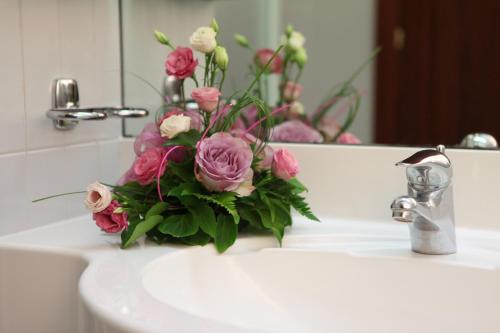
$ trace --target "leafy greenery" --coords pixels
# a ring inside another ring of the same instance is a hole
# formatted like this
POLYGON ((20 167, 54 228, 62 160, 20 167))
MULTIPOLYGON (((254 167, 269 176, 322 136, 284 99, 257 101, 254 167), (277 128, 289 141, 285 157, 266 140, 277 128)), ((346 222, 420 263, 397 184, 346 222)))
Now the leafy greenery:
POLYGON ((174 242, 202 246, 214 241, 216 249, 221 253, 227 250, 236 240, 238 231, 250 227, 254 230, 266 231, 272 233, 281 245, 286 227, 292 225, 292 209, 311 220, 318 221, 301 194, 307 191, 304 185, 294 178, 288 181, 277 178, 268 170, 257 172, 254 177, 255 190, 248 196, 242 198, 233 192, 209 192, 194 178, 194 154, 187 153, 187 159, 181 163, 170 162, 165 173, 160 182, 164 202, 158 199, 156 182, 146 186, 133 182, 113 187, 113 194, 128 214, 130 223, 128 229, 122 232, 122 248, 127 248, 144 234, 157 243, 174 242))
POLYGON ((200 132, 194 129, 192 129, 187 132, 180 133, 174 138, 168 140, 164 145, 165 146, 178 146, 195 147, 197 142, 200 140, 201 136, 200 132))
POLYGON ((235 242, 238 232, 238 228, 231 216, 220 214, 217 219, 217 227, 215 237, 215 245, 218 251, 221 253, 225 251, 235 242))

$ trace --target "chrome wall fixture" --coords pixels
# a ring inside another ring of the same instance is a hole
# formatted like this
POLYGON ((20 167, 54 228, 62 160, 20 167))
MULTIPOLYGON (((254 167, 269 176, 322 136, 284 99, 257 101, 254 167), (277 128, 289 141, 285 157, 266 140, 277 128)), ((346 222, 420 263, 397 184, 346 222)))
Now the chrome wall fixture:
POLYGON ((74 128, 81 120, 103 120, 109 117, 129 118, 146 117, 149 113, 146 109, 125 107, 90 107, 80 108, 79 103, 79 94, 77 81, 73 79, 60 78, 54 80, 52 84, 52 108, 46 112, 48 118, 52 119, 56 129, 61 130, 66 130, 74 128))
POLYGON ((459 146, 459 147, 463 148, 482 149, 497 149, 498 145, 497 140, 491 135, 487 133, 471 133, 464 137, 459 146))

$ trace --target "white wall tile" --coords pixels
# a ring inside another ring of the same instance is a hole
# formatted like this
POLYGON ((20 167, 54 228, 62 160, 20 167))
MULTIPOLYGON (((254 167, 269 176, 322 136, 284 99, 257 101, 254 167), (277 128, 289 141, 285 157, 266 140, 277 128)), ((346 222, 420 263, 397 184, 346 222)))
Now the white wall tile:
POLYGON ((45 115, 46 110, 50 108, 51 95, 50 86, 53 79, 61 77, 75 78, 79 84, 81 106, 93 106, 116 105, 120 104, 119 42, 119 33, 117 0, 98 1, 94 0, 42 0, 44 1, 22 1, 23 33, 23 42, 25 54, 26 106, 27 121, 27 149, 37 149, 118 137, 121 132, 121 121, 109 120, 97 122, 82 122, 72 131, 56 131, 45 115))
POLYGON ((28 222, 27 205, 28 199, 26 189, 26 155, 23 153, 16 153, 14 154, 6 154, 0 155, 0 210, 1 214, 0 223, 0 235, 14 232, 25 226, 28 222))
POLYGON ((0 153, 20 151, 25 150, 26 140, 26 131, 25 126, 23 73, 21 31, 21 20, 19 8, 19 4, 17 0, 2 0, 0 3, 0 39, 2 43, 0 55, 0 76, 2 79, 2 86, 0 90, 0 153))

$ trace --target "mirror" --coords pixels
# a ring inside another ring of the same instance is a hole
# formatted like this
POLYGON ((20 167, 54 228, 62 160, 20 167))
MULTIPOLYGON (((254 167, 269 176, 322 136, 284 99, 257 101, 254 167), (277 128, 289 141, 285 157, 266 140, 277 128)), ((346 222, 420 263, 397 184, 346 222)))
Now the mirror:
MULTIPOLYGON (((500 114, 495 103, 500 80, 499 44, 491 36, 491 31, 498 31, 500 23, 494 16, 500 11, 500 3, 495 0, 484 0, 480 6, 475 2, 384 0, 355 1, 347 0, 251 0, 182 1, 178 0, 121 0, 122 24, 124 98, 126 104, 145 107, 154 113, 164 105, 165 77, 164 63, 169 49, 155 41, 153 30, 163 31, 177 45, 188 45, 191 33, 199 26, 208 26, 214 16, 221 29, 217 36, 218 43, 226 47, 230 58, 228 73, 222 93, 226 97, 236 90, 244 90, 253 78, 248 69, 258 49, 279 47, 289 24, 304 36, 308 59, 299 75, 297 65, 287 69, 288 81, 297 81, 303 88, 296 102, 280 101, 282 74, 265 75, 266 81, 262 80, 260 93, 272 107, 287 103, 291 105, 278 121, 283 128, 272 132, 276 141, 287 141, 434 146, 438 144, 492 149, 496 147, 495 137, 500 137, 500 114), (295 135, 302 129, 282 123, 286 120, 293 122, 300 121, 321 135, 295 135), (234 39, 235 32, 243 35, 252 46, 252 50, 239 46, 234 39), (318 120, 315 116, 326 108, 325 116, 318 120), (352 77, 352 85, 344 85, 352 77)), ((125 121, 124 134, 132 136, 137 135, 150 119, 125 121)), ((195 84, 187 81, 185 94, 189 95, 195 84)), ((200 62, 205 60, 198 54, 200 62)))

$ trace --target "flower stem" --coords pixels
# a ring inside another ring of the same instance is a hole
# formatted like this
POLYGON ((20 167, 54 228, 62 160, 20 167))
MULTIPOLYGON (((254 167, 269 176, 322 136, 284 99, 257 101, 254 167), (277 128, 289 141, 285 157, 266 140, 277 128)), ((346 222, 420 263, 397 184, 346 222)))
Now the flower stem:
POLYGON ((54 195, 49 196, 41 198, 34 200, 32 200, 32 203, 34 203, 49 199, 58 197, 72 195, 76 194, 80 194, 87 193, 87 191, 79 191, 75 192, 70 192, 54 195))
POLYGON ((185 92, 184 85, 184 80, 183 80, 180 87, 181 95, 181 104, 184 111, 187 111, 186 106, 185 92))
POLYGON ((193 72, 193 75, 191 77, 193 81, 194 81, 197 88, 199 87, 199 83, 197 79, 195 74, 193 72))

